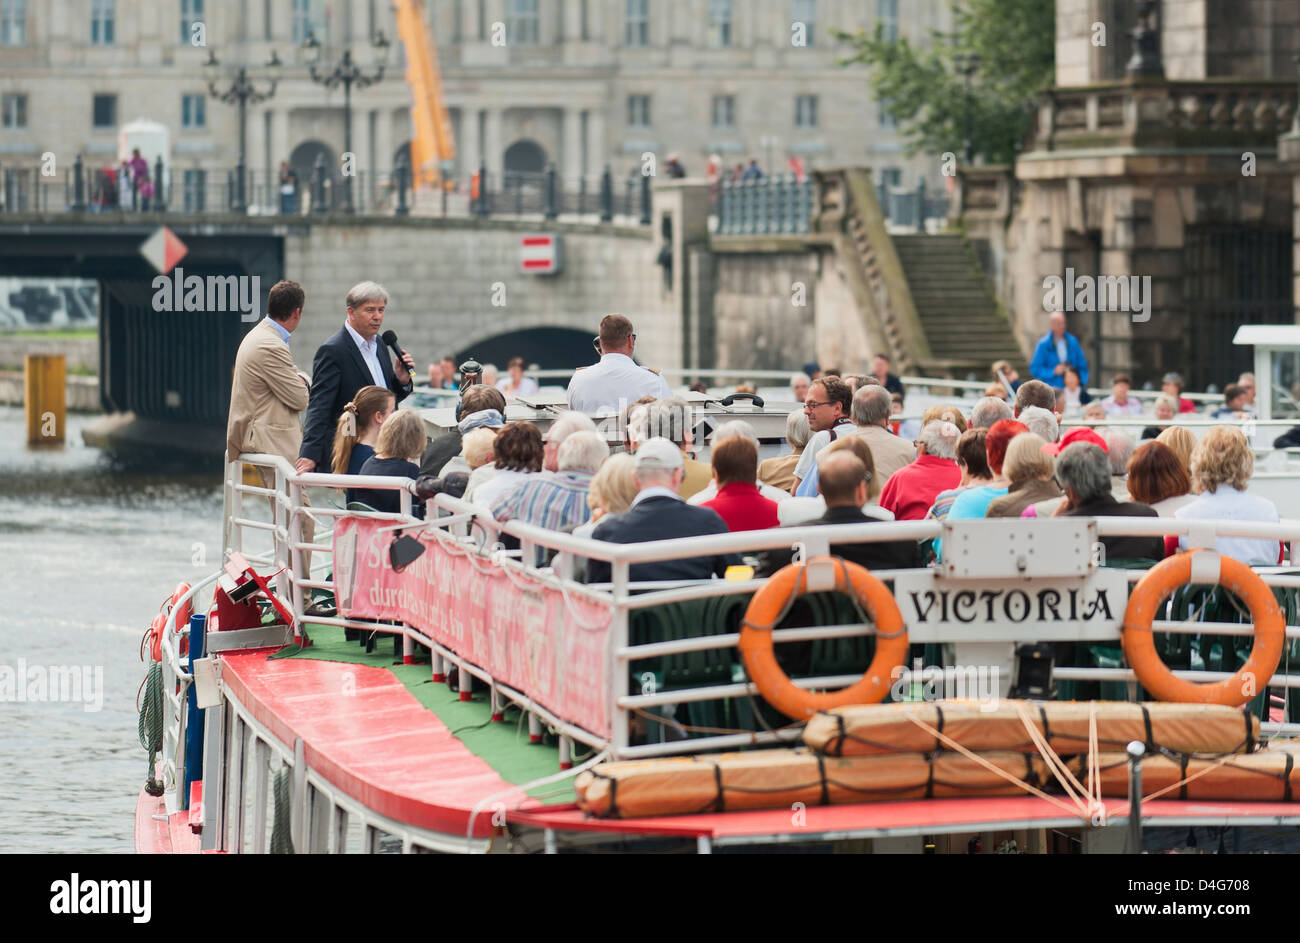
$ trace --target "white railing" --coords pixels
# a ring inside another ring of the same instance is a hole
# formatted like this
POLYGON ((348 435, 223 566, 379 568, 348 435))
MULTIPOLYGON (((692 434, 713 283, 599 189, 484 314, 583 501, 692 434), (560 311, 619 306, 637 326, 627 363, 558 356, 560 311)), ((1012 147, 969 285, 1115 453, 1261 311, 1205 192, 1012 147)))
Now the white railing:
MULTIPOLYGON (((429 504, 427 522, 407 515, 356 515, 404 522, 407 534, 421 528, 438 530, 451 547, 478 555, 479 565, 607 605, 612 614, 607 644, 610 672, 605 693, 614 730, 608 738, 564 718, 533 691, 515 689, 452 646, 438 642, 423 628, 342 617, 313 617, 310 621, 402 635, 405 654, 412 655, 416 642, 431 649, 435 676, 457 669, 463 692, 474 676, 488 685, 494 715, 509 701, 526 713, 533 733, 544 723, 559 732, 562 763, 570 762, 574 741, 622 757, 649 756, 787 740, 796 734, 791 730, 736 730, 698 737, 633 744, 633 717, 647 710, 704 701, 739 701, 758 697, 755 685, 746 681, 675 690, 629 691, 629 666, 637 661, 690 652, 735 649, 737 635, 711 635, 633 646, 629 637, 630 617, 638 609, 712 596, 751 593, 763 584, 763 580, 638 584, 629 579, 630 565, 674 559, 784 549, 801 542, 810 557, 829 551, 834 544, 894 540, 922 540, 940 536, 941 524, 930 522, 795 527, 635 544, 610 544, 545 530, 515 521, 501 524, 479 507, 441 494, 429 504), (555 567, 530 567, 538 547, 572 557, 609 562, 612 576, 609 583, 589 585, 562 578, 555 567), (517 538, 522 546, 518 555, 490 552, 504 534, 517 538)), ((277 468, 277 504, 288 516, 274 527, 275 546, 261 557, 273 562, 291 558, 297 566, 303 553, 311 551, 313 572, 329 567, 330 545, 301 541, 301 518, 308 513, 323 524, 351 513, 322 505, 303 506, 299 497, 305 486, 387 488, 404 493, 404 509, 409 506, 409 480, 322 475, 294 475, 286 462, 272 456, 243 456, 244 461, 277 468)), ((1290 542, 1300 540, 1300 520, 1274 523, 1180 521, 1164 518, 1101 518, 1096 523, 1099 536, 1190 535, 1195 547, 1216 536, 1252 537, 1290 542)), ((829 639, 871 634, 872 628, 859 624, 777 630, 776 641, 829 639)), ((333 589, 330 579, 300 577, 294 568, 282 574, 291 591, 295 618, 301 620, 305 589, 333 589)), ((1244 628, 1226 624, 1158 622, 1157 631, 1176 633, 1242 634, 1244 628)), ((1101 668, 1061 668, 1057 676, 1076 680, 1109 681, 1132 676, 1101 668)), ((794 679, 805 688, 825 688, 851 683, 856 677, 794 679)), ((230 519, 231 549, 240 547, 243 529, 257 523, 241 515, 230 519)), ((1265 572, 1264 581, 1278 587, 1300 587, 1300 576, 1265 572)), ((1290 675, 1278 674, 1268 684, 1279 689, 1300 686, 1290 675)), ((1200 682, 1220 677, 1215 673, 1178 671, 1175 675, 1200 682)), ((233 494, 268 491, 228 481, 233 494)), ((1034 642, 1059 638, 1036 630, 1034 642)), ((885 570, 875 575, 887 580, 899 573, 885 570)))

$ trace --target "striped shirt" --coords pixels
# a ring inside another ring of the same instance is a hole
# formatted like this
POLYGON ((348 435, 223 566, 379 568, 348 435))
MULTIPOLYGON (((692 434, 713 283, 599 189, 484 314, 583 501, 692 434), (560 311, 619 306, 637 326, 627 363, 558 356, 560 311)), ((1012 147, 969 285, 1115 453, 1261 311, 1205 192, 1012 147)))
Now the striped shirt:
POLYGON ((567 531, 587 521, 591 515, 585 499, 594 473, 578 470, 564 470, 557 472, 530 476, 515 488, 492 503, 491 511, 498 521, 517 520, 555 531, 567 531))

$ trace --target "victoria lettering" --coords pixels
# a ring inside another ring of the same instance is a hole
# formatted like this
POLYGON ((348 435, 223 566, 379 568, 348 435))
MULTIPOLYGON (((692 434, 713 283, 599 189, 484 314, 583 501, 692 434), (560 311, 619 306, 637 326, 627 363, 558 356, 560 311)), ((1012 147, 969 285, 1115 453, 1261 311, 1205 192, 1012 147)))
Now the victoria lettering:
POLYGON ((1071 589, 1063 592, 1048 587, 1033 593, 1021 589, 971 590, 935 589, 909 592, 918 623, 955 621, 963 623, 1005 621, 1019 624, 1028 621, 1047 622, 1088 621, 1098 617, 1108 620, 1113 618, 1107 590, 1101 589, 1090 592, 1071 589))

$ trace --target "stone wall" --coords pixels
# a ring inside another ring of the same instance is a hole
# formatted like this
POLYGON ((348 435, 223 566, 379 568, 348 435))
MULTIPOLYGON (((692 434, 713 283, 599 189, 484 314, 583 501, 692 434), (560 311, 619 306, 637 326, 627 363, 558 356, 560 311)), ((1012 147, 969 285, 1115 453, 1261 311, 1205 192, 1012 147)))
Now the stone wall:
MULTIPOLYGON (((797 370, 802 363, 818 357, 817 334, 817 286, 820 275, 817 254, 795 248, 774 251, 754 240, 751 252, 735 252, 731 247, 715 256, 713 312, 716 336, 716 367, 723 368, 784 369, 797 370)), ((724 240, 734 246, 738 236, 724 240)))
POLYGON ((384 327, 395 331, 421 367, 445 353, 461 351, 497 335, 538 327, 570 328, 594 334, 601 318, 610 311, 624 313, 638 328, 638 357, 648 365, 665 368, 681 366, 681 324, 665 288, 649 229, 577 224, 518 223, 502 221, 410 219, 402 223, 386 217, 384 226, 313 224, 305 234, 285 237, 285 277, 300 282, 308 294, 304 319, 293 340, 294 358, 307 370, 316 347, 344 324, 347 289, 364 278, 380 282, 392 295, 384 327), (564 270, 554 277, 520 273, 520 236, 532 232, 557 232, 563 236, 564 270))

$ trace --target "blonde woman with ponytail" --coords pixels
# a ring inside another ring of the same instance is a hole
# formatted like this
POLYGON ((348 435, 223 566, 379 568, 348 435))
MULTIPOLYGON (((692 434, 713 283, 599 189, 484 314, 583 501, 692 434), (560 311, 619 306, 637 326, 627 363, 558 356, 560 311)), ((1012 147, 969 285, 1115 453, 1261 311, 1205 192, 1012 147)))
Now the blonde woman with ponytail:
MULTIPOLYGON (((363 463, 374 454, 380 428, 384 420, 395 410, 395 397, 391 391, 378 386, 371 385, 359 388, 352 401, 346 404, 337 424, 333 447, 331 471, 335 474, 359 474, 363 463)), ((349 490, 347 500, 352 501, 352 496, 349 490)))

